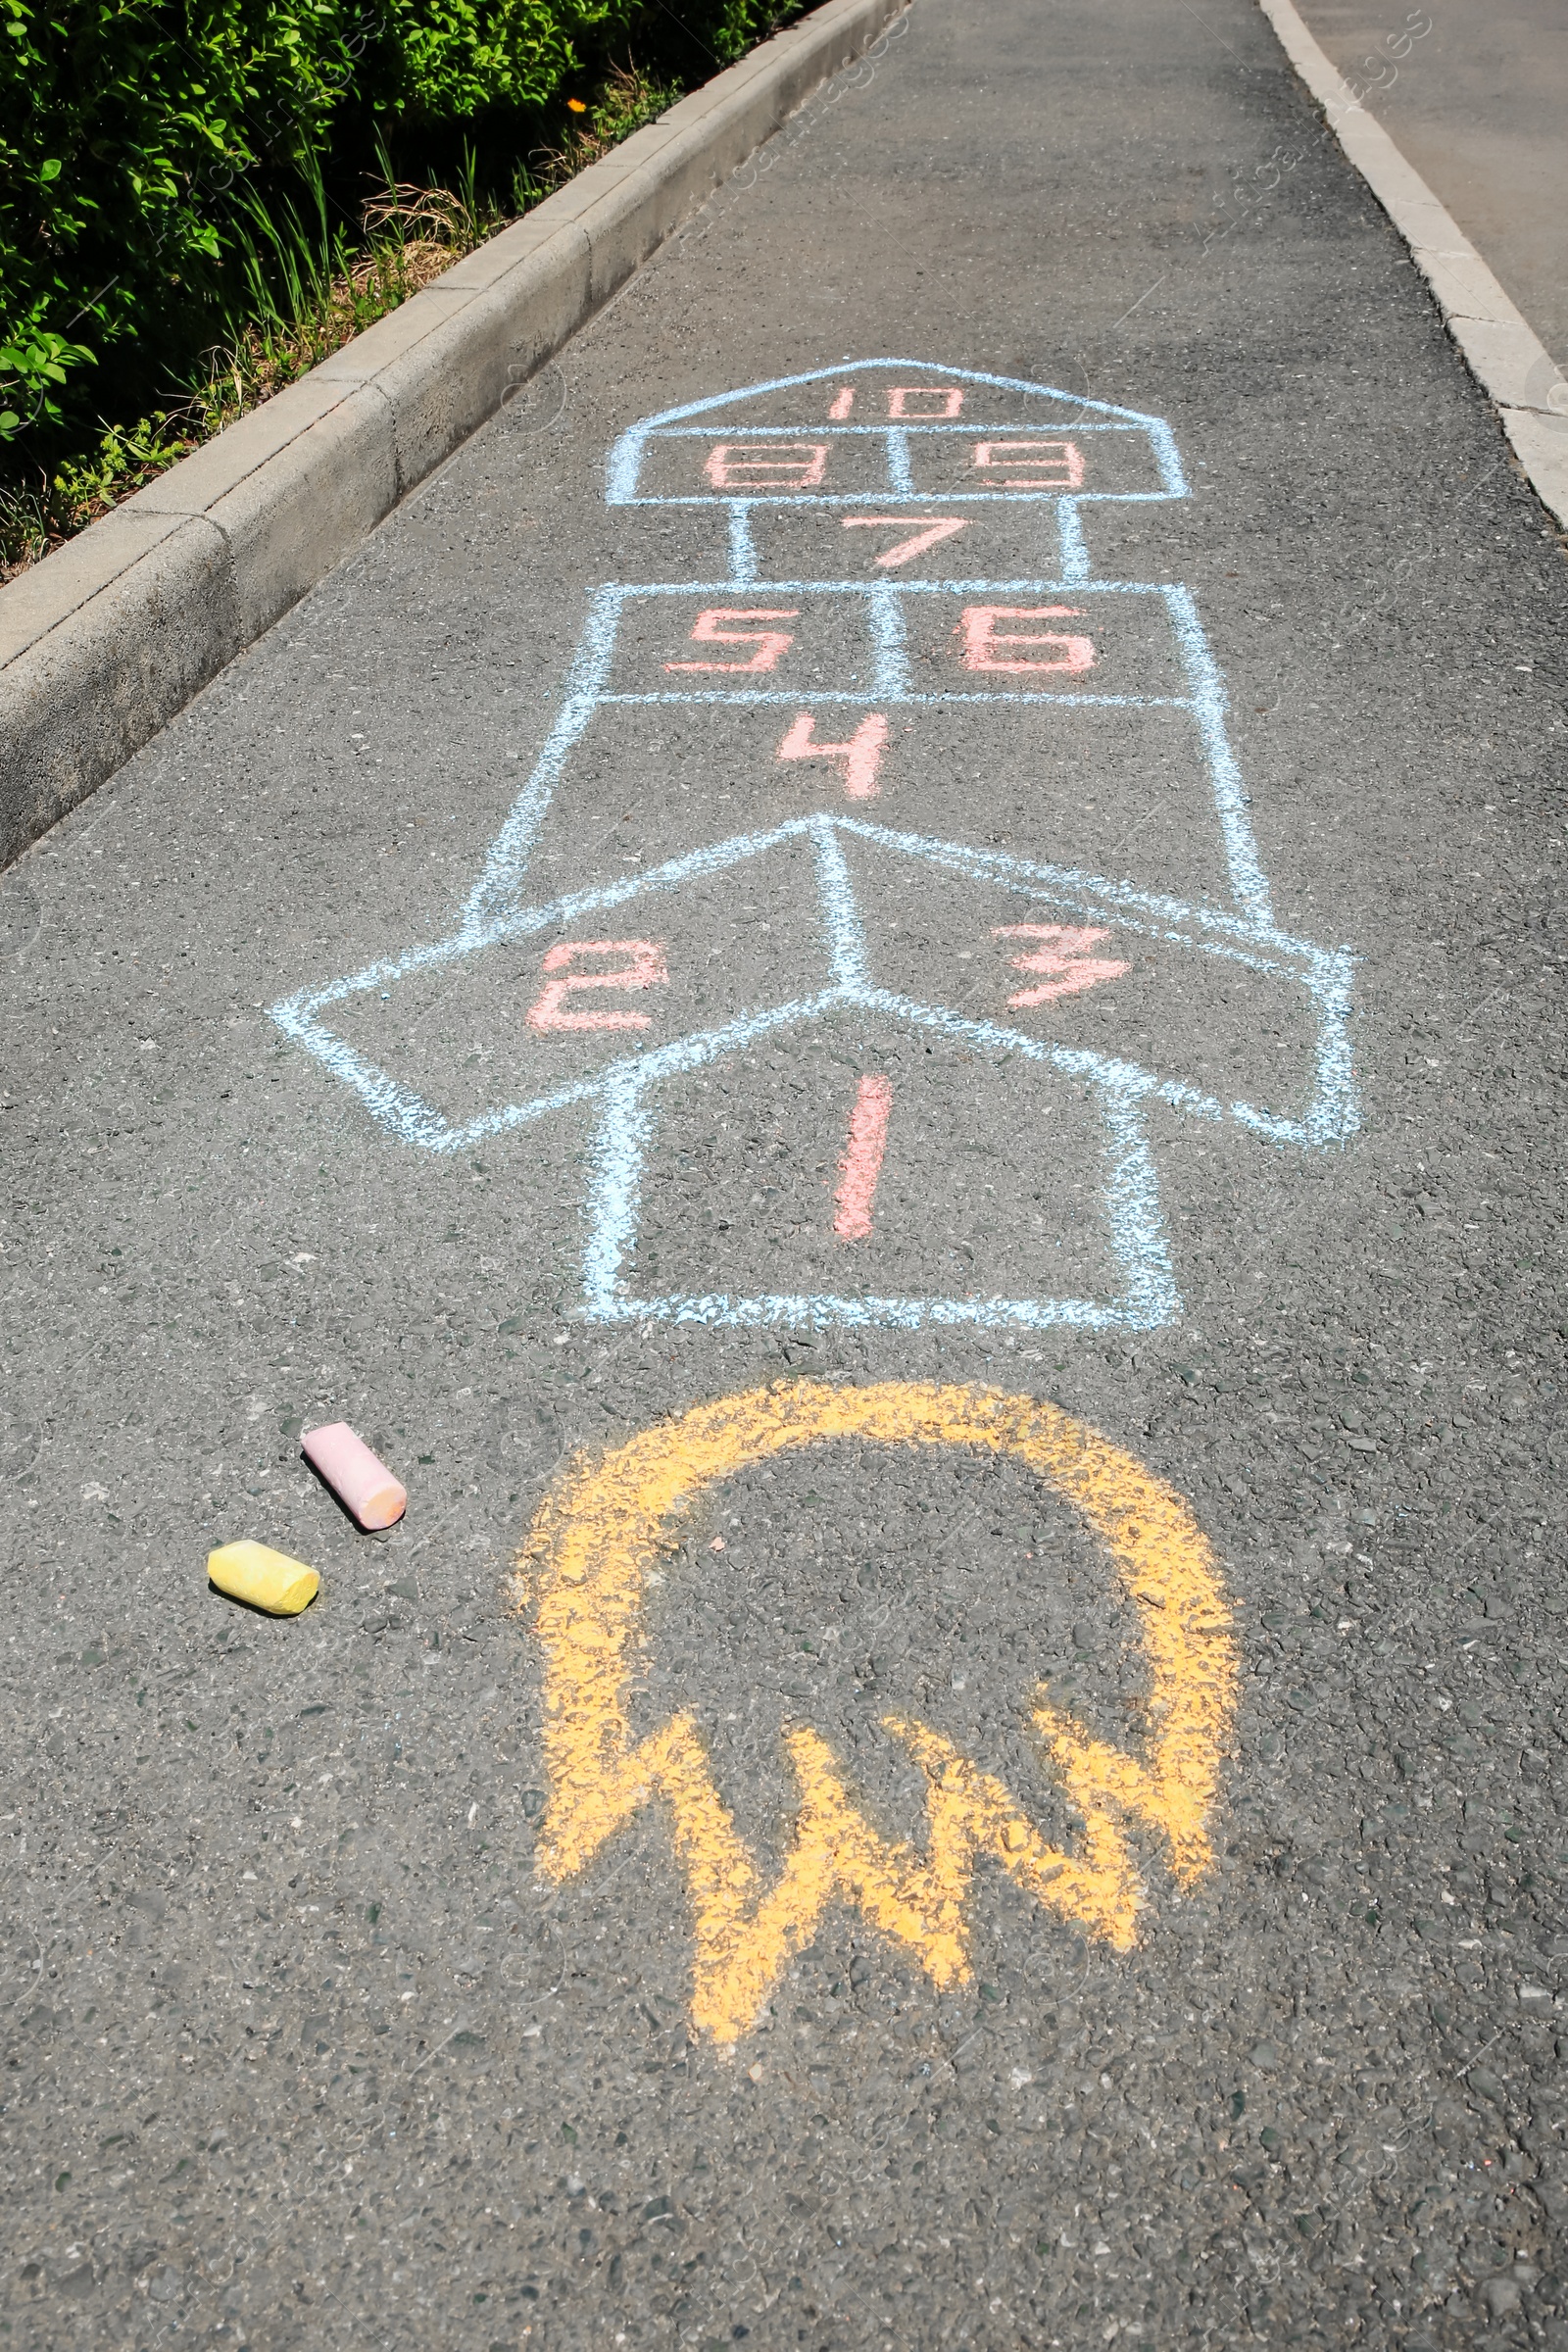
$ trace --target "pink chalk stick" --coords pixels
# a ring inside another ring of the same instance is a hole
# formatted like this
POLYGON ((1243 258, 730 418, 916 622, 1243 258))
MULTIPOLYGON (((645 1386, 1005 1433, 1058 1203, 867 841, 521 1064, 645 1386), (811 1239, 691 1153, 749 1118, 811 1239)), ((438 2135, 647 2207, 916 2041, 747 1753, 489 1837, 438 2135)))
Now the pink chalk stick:
POLYGON ((404 1515, 408 1499, 405 1488, 346 1423, 338 1422, 302 1433, 301 1442, 303 1452, 360 1524, 367 1529, 377 1530, 390 1526, 404 1515))

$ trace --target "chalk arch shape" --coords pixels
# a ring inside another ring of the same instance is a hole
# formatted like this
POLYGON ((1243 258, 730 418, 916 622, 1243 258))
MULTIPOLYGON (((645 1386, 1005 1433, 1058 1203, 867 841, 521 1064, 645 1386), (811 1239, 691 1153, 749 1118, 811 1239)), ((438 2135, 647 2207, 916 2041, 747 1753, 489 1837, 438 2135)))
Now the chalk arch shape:
POLYGON ((514 1598, 529 1605, 546 1660, 544 1748, 550 1790, 535 1858, 544 1876, 559 1884, 580 1873, 620 1827, 656 1799, 667 1805, 694 1916, 693 2024, 722 2044, 734 2044, 753 2023, 779 1974, 835 1899, 857 1904, 873 1927, 909 1948, 940 1987, 969 1978, 967 1903, 976 1858, 987 1853, 1044 1905, 1123 1952, 1132 1947, 1146 1895, 1127 1836, 1134 1823, 1163 1834, 1177 1885, 1191 1887, 1213 1861, 1207 1826, 1235 1707, 1236 1663, 1230 1611, 1214 1557, 1186 1501, 1136 1459, 1081 1421, 1034 1397, 976 1387, 896 1382, 847 1388, 803 1382, 744 1392, 697 1406, 592 1460, 576 1459, 541 1504, 519 1559, 514 1598), (757 1464, 838 1438, 895 1446, 977 1446, 1021 1462, 1076 1511, 1102 1543, 1138 1619, 1151 1678, 1147 1751, 1140 1757, 1102 1742, 1039 1694, 1032 1720, 1085 1826, 1079 1852, 1051 1848, 1004 1784, 921 1722, 884 1717, 927 1782, 928 1851, 883 1838, 854 1806, 831 1749, 808 1726, 784 1733, 802 1796, 784 1871, 768 1888, 720 1795, 692 1712, 686 1710, 638 1742, 626 1705, 643 1620, 644 1580, 668 1522, 710 1487, 757 1464))
MULTIPOLYGON (((750 411, 775 396, 814 387, 908 372, 923 382, 1004 394, 1022 405, 1016 422, 1025 426, 1029 411, 1037 411, 1040 427, 1095 421, 1139 431, 1148 437, 1161 488, 1152 496, 1162 499, 1185 499, 1191 495, 1170 422, 1154 414, 1031 379, 913 359, 886 357, 853 360, 734 386, 645 416, 627 428, 613 444, 607 463, 606 499, 611 506, 665 503, 656 494, 650 497, 641 486, 642 467, 649 441, 702 419, 719 430, 729 422, 744 430, 750 411)), ((895 416, 878 418, 878 426, 905 422, 895 416)), ((722 503, 725 493, 715 488, 711 503, 722 503)))

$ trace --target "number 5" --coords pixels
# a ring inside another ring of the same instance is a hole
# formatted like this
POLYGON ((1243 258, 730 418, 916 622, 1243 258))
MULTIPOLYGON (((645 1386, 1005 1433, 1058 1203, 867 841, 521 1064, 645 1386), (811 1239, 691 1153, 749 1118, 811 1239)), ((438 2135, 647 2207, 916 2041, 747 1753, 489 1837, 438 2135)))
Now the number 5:
POLYGON ((724 622, 769 620, 798 617, 798 612, 769 609, 733 610, 719 608, 701 612, 690 634, 693 641, 708 644, 752 645, 757 649, 750 660, 742 662, 666 662, 665 670, 763 672, 772 670, 793 640, 793 633, 775 630, 738 631, 718 626, 724 622))

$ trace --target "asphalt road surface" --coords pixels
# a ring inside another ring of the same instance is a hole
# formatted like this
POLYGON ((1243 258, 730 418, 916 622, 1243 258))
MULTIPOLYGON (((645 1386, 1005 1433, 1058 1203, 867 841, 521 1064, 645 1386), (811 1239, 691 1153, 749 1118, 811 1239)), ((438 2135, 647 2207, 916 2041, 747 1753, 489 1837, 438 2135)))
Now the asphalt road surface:
POLYGON ((1479 249, 1559 365, 1568 358, 1568 162, 1562 128, 1568 98, 1568 19, 1551 0, 1445 0, 1384 16, 1358 0, 1306 0, 1301 12, 1316 39, 1479 249))
POLYGON ((1568 2342, 1562 1664, 1564 563, 1405 257, 1248 5, 920 0, 874 59, 823 94, 435 481, 5 881, 6 1521, 5 2343, 8 2347, 1032 2347, 1568 2342), (343 1416, 407 1479, 409 1514, 388 1538, 360 1535, 299 1460, 299 1430, 343 1416), (271 1621, 208 1590, 208 1547, 244 1536, 321 1570, 309 1613, 271 1621))

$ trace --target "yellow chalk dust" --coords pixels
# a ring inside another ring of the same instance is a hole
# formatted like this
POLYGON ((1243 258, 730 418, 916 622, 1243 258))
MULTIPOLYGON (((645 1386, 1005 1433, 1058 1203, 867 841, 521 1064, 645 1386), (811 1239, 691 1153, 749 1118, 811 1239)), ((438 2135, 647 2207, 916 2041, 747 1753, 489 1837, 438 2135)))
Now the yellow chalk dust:
POLYGON ((541 1506, 520 1558, 514 1600, 525 1606, 524 1565, 537 1594, 536 1631, 547 1657, 545 1745, 550 1790, 537 1852, 541 1870, 560 1883, 581 1871, 615 1831, 656 1798, 667 1805, 695 1920, 694 2022, 726 2045, 750 2028, 786 1962, 808 1942, 826 1906, 841 1898, 915 1955, 940 1987, 969 1978, 967 1905, 976 1857, 988 1854, 1045 1906, 1123 1951, 1132 1946, 1144 1891, 1127 1838, 1131 1823, 1162 1833, 1177 1883, 1189 1886, 1212 1861, 1206 1826, 1234 1702, 1236 1668, 1228 1608, 1211 1551, 1184 1499, 1128 1453, 1048 1402, 976 1387, 896 1382, 843 1388, 803 1381, 720 1398, 634 1438, 596 1462, 574 1461, 541 1506), (671 1520, 712 1484, 789 1451, 839 1439, 903 1446, 979 1446, 1023 1462, 1082 1516, 1105 1546, 1124 1592, 1137 1607, 1150 1673, 1148 1751, 1141 1759, 1099 1740, 1038 1695, 1032 1718, 1085 1827, 1076 1853, 1050 1846, 1006 1788, 923 1723, 888 1716, 883 1727, 907 1749, 927 1781, 928 1851, 881 1837, 853 1802, 829 1745, 807 1726, 784 1732, 801 1799, 784 1872, 769 1890, 724 1803, 690 1711, 634 1744, 625 1704, 633 1652, 643 1638, 643 1580, 671 1520))

